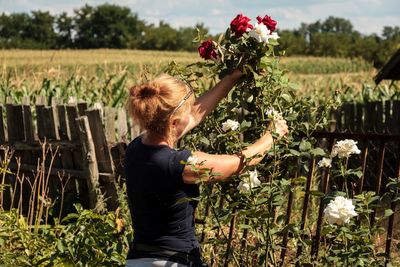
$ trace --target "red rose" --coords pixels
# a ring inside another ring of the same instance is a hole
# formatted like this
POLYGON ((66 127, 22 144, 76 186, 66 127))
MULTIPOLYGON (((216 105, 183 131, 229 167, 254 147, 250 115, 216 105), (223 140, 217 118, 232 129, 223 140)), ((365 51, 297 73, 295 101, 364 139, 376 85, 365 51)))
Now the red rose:
POLYGON ((231 31, 236 34, 234 35, 237 37, 241 37, 247 30, 248 29, 253 29, 253 25, 249 23, 250 19, 248 17, 241 15, 243 14, 239 14, 231 21, 230 25, 231 31))
POLYGON ((214 45, 212 40, 208 40, 203 42, 202 42, 200 46, 198 47, 198 51, 201 57, 207 60, 210 59, 216 59, 217 57, 217 53, 215 49, 214 50, 214 45))
POLYGON ((263 23, 271 32, 275 30, 276 29, 277 21, 273 20, 270 16, 266 15, 265 14, 264 18, 262 18, 259 16, 257 16, 257 19, 259 23, 263 23))

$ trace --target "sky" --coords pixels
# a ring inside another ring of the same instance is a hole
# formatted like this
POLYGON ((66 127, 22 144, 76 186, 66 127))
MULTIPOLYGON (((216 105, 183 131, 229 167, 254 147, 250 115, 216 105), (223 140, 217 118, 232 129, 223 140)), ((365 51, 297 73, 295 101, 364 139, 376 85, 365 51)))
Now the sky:
POLYGON ((162 20, 177 28, 181 26, 193 26, 197 23, 203 22, 206 27, 214 34, 224 32, 231 21, 239 12, 251 18, 253 23, 258 15, 262 16, 267 14, 278 21, 278 29, 291 29, 298 28, 301 22, 310 23, 319 20, 324 21, 329 15, 349 19, 356 30, 364 34, 381 34, 383 26, 400 26, 400 0, 279 0, 275 1, 261 0, 172 0, 128 0, 122 1, 110 0, 106 1, 102 0, 7 0, 0 0, 0 13, 27 12, 34 10, 47 10, 54 14, 65 11, 72 15, 74 10, 86 4, 93 6, 105 3, 115 4, 128 7, 142 19, 149 23, 157 24, 162 20))

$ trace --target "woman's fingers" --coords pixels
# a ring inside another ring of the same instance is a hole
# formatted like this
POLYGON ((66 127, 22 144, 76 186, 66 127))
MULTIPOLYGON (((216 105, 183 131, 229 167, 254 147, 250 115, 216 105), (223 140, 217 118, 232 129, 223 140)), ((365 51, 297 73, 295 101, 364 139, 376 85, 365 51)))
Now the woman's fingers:
POLYGON ((288 134, 288 128, 286 120, 278 120, 274 122, 275 130, 275 131, 279 136, 280 137, 284 136, 288 134))

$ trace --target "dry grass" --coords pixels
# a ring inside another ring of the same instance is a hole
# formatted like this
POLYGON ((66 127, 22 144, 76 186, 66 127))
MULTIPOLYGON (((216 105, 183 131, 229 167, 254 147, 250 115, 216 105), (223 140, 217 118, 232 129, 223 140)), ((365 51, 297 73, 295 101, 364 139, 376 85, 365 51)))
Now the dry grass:
POLYGON ((147 51, 137 50, 96 49, 92 49, 90 50, 0 50, 0 64, 4 67, 26 66, 29 65, 34 66, 43 65, 49 67, 85 65, 108 64, 114 64, 118 63, 131 64, 162 63, 174 60, 178 62, 187 63, 194 62, 197 58, 197 53, 181 52, 147 51))

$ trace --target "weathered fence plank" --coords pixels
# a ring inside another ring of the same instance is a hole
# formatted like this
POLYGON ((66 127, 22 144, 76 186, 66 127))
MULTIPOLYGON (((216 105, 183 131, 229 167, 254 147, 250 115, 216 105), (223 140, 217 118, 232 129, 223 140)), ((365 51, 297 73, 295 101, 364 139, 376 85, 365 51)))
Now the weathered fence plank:
POLYGON ((37 135, 39 140, 43 140, 46 136, 44 121, 43 119, 44 115, 44 98, 42 97, 38 97, 36 101, 36 106, 35 104, 36 112, 36 119, 37 131, 38 131, 37 135))
POLYGON ((89 121, 87 116, 82 116, 77 118, 78 123, 80 140, 82 148, 82 161, 84 162, 85 170, 87 173, 87 183, 89 191, 89 198, 90 208, 95 209, 100 211, 105 209, 104 204, 104 200, 100 191, 99 178, 99 171, 96 158, 95 147, 90 129, 89 121))
MULTIPOLYGON (((114 173, 114 168, 110 152, 104 130, 99 109, 87 109, 86 113, 89 123, 90 129, 92 136, 97 160, 98 168, 100 172, 110 173, 114 173)), ((103 186, 106 193, 107 199, 107 205, 110 210, 115 210, 118 206, 118 199, 117 190, 115 185, 113 180, 103 186)))
POLYGON ((105 126, 105 130, 106 138, 109 143, 115 143, 116 141, 115 123, 116 117, 116 112, 114 108, 110 107, 105 107, 105 123, 104 121, 105 126))
POLYGON ((118 134, 119 140, 124 141, 126 142, 128 137, 127 135, 128 133, 128 129, 127 118, 125 110, 121 108, 119 108, 118 111, 118 115, 117 124, 118 134))
POLYGON ((6 105, 6 110, 7 114, 6 116, 7 120, 8 140, 9 142, 22 141, 25 139, 24 132, 23 116, 23 112, 22 105, 16 105, 9 101, 6 105))
POLYGON ((29 97, 24 97, 22 101, 23 107, 23 116, 24 130, 24 134, 26 143, 30 144, 34 142, 35 138, 35 133, 33 123, 32 114, 31 110, 30 101, 29 97))

